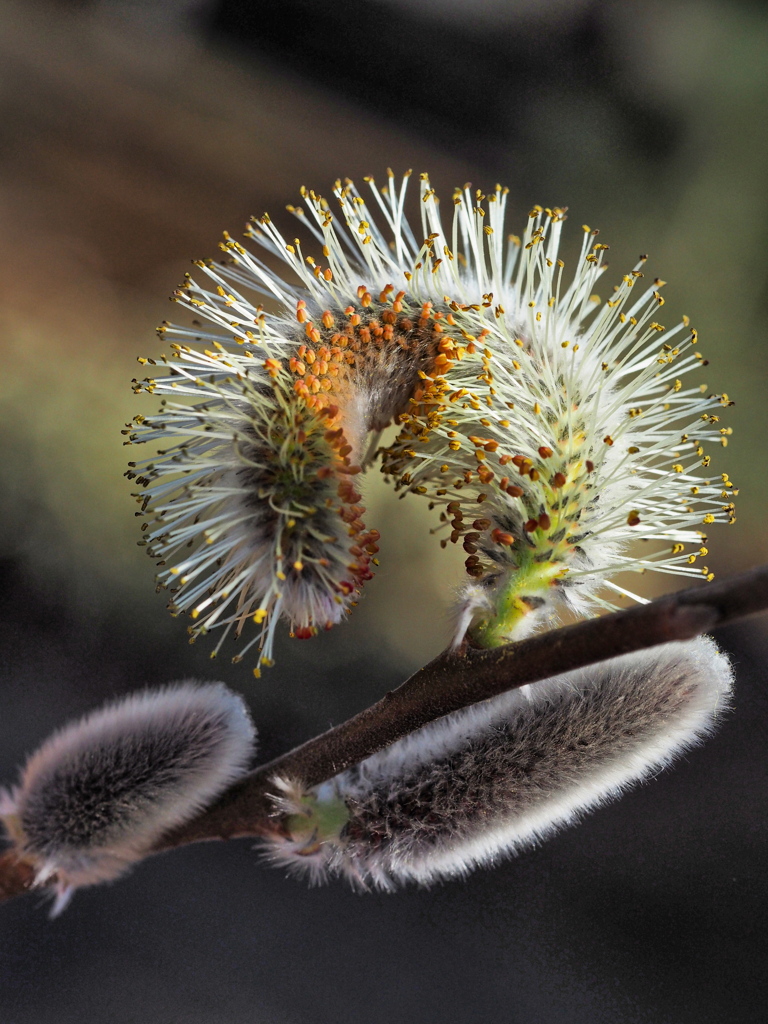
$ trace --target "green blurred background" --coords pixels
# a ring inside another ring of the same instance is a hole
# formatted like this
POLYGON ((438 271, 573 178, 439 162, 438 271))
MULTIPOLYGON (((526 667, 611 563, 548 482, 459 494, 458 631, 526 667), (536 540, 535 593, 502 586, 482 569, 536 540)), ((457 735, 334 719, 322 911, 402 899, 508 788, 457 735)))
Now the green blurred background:
MULTIPOLYGON (((0 0, 0 419, 3 483, 0 499, 0 730, 3 779, 52 727, 118 692, 183 676, 220 677, 247 696, 262 733, 262 754, 268 757, 363 707, 441 649, 450 633, 449 612, 462 561, 429 536, 432 517, 415 498, 399 503, 375 475, 367 483, 368 522, 382 532, 381 568, 350 622, 309 643, 281 642, 277 667, 255 683, 247 665, 210 664, 203 643, 188 647, 185 621, 169 619, 138 537, 121 428, 151 401, 130 391, 137 356, 160 352, 153 328, 172 313, 167 297, 194 258, 215 255, 222 229, 237 234, 249 215, 267 210, 283 225, 302 183, 327 193, 335 177, 427 170, 441 195, 462 183, 510 185, 511 231, 521 228, 532 203, 570 206, 572 254, 586 222, 612 247, 604 291, 646 251, 649 272, 667 280, 666 323, 690 314, 707 358, 706 384, 735 398, 731 444, 712 459, 740 488, 736 526, 711 530, 709 566, 719 577, 766 560, 766 315, 768 311, 768 16, 760 3, 454 0, 254 3, 214 0, 52 3, 0 0)), ((7 1022, 427 1021, 666 1022, 757 1021, 754 905, 767 895, 757 867, 765 783, 764 623, 757 621, 726 634, 745 678, 735 723, 681 769, 534 854, 436 893, 359 899, 334 888, 318 896, 259 867, 245 844, 194 849, 154 862, 113 888, 80 895, 61 921, 49 926, 31 900, 0 909, 7 1022)), ((671 579, 643 577, 645 594, 659 593, 671 579)))

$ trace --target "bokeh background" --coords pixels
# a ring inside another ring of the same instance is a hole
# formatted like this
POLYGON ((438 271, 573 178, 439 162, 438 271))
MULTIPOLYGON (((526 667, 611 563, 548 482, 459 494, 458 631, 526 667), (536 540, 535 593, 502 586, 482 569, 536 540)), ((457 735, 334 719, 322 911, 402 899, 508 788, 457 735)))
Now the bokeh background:
MULTIPOLYGON (((55 726, 116 694, 186 676, 221 677, 251 703, 265 759, 360 709, 440 650, 449 634, 448 610, 461 563, 439 551, 418 501, 398 502, 376 478, 368 482, 369 519, 384 535, 381 570, 349 623, 309 643, 282 642, 277 667, 255 682, 247 667, 210 662, 203 644, 188 646, 184 621, 169 619, 152 583, 153 565, 139 547, 120 429, 149 399, 130 393, 138 356, 159 352, 153 328, 171 313, 166 298, 195 257, 214 255, 222 228, 236 233, 251 213, 280 213, 303 183, 324 191, 336 177, 427 169, 442 194, 461 183, 508 183, 520 226, 532 203, 569 205, 575 225, 599 226, 617 276, 648 251, 651 272, 667 279, 668 322, 687 312, 700 329, 710 388, 735 396, 733 443, 715 459, 741 488, 736 526, 712 532, 710 567, 721 576, 766 560, 768 259, 768 17, 761 3, 568 0, 110 0, 64 4, 0 0, 0 448, 0 778, 12 781, 16 765, 55 726)), ((430 891, 358 897, 337 886, 311 891, 260 864, 249 842, 196 846, 147 863, 115 885, 80 893, 64 916, 51 924, 35 896, 0 907, 0 1019, 6 1024, 390 1024, 534 1024, 744 1024, 764 1019, 766 752, 766 621, 753 620, 718 636, 736 660, 739 682, 736 709, 712 742, 625 799, 513 862, 430 891)))

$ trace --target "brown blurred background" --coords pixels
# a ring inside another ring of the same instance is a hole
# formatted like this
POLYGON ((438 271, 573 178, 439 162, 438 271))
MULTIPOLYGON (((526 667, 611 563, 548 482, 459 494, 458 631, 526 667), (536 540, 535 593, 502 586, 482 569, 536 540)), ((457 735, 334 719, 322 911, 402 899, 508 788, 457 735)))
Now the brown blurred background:
MULTIPOLYGON (((153 328, 171 313, 166 298, 195 257, 214 255, 222 228, 236 234, 249 215, 267 209, 280 222, 302 183, 326 191, 336 177, 427 169, 441 194, 463 182, 508 184, 518 225, 533 202, 570 206, 575 247, 582 222, 600 227, 617 279, 641 252, 651 252, 650 272, 667 279, 667 323, 687 312, 700 332, 710 388, 735 396, 732 443, 712 461, 741 487, 737 525, 712 531, 709 566, 721 576, 766 560, 766 342, 768 230, 768 16, 760 3, 537 0, 280 0, 108 0, 65 4, 0 0, 0 442, 4 480, 0 500, 0 762, 3 778, 55 725, 116 693, 182 676, 218 677, 247 695, 268 757, 362 707, 443 647, 459 564, 429 536, 430 516, 415 499, 398 503, 376 478, 368 482, 369 521, 384 535, 381 570, 349 623, 310 643, 282 642, 277 667, 256 684, 245 666, 213 665, 154 593, 152 564, 140 550, 119 429, 150 400, 130 393, 138 355, 159 352, 153 328)), ((720 637, 739 662, 737 710, 716 739, 681 766, 533 854, 430 893, 358 898, 337 887, 314 893, 259 865, 247 843, 195 848, 144 865, 126 882, 78 896, 71 910, 51 926, 31 899, 0 909, 0 1019, 9 1024, 289 1022, 505 1022, 673 1024, 758 1021, 766 894, 760 862, 765 822, 765 623, 755 621, 720 637)))

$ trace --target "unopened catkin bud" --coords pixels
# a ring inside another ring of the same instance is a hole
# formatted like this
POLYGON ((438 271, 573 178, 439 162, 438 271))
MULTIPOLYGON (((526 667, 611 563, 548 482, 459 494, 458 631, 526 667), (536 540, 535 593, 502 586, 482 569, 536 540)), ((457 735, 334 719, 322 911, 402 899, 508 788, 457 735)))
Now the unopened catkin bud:
POLYGON ((286 817, 289 837, 268 840, 270 858, 316 883, 341 874, 358 887, 390 889, 411 880, 425 885, 441 878, 464 875, 480 864, 491 864, 545 838, 671 762, 675 756, 704 739, 727 704, 733 678, 729 662, 709 638, 671 643, 542 681, 453 713, 419 730, 322 785, 309 790, 293 779, 276 779, 276 806, 286 817))
POLYGON ((54 883, 57 894, 52 913, 57 914, 66 904, 75 888, 114 879, 149 852, 154 842, 166 831, 190 819, 248 769, 256 734, 243 700, 220 683, 203 684, 187 681, 129 696, 68 725, 50 737, 28 760, 22 771, 19 785, 10 791, 0 791, 0 817, 18 853, 36 867, 36 884, 54 883))

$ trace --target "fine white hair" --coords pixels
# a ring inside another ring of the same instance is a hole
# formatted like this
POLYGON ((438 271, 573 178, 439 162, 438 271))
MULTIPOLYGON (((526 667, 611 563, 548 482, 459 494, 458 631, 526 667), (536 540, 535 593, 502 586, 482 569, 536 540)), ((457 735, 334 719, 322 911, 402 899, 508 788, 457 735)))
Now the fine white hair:
POLYGON ((359 888, 391 889, 410 880, 425 885, 442 878, 464 875, 478 865, 493 864, 579 820, 588 811, 620 795, 628 787, 667 766, 677 755, 705 739, 728 704, 733 674, 728 660, 708 637, 681 643, 670 643, 545 680, 480 703, 431 723, 311 791, 292 779, 276 779, 278 809, 287 815, 291 838, 268 840, 269 858, 316 883, 341 874, 359 888), (347 813, 339 828, 322 830, 320 810, 334 801, 347 813))
POLYGON ((247 770, 254 746, 255 730, 243 700, 220 683, 199 683, 189 680, 131 695, 94 712, 56 732, 28 759, 16 788, 1 793, 0 815, 19 853, 35 865, 38 885, 54 879, 57 893, 54 914, 62 910, 75 888, 115 878, 148 853, 154 842, 165 832, 190 819, 247 770))

